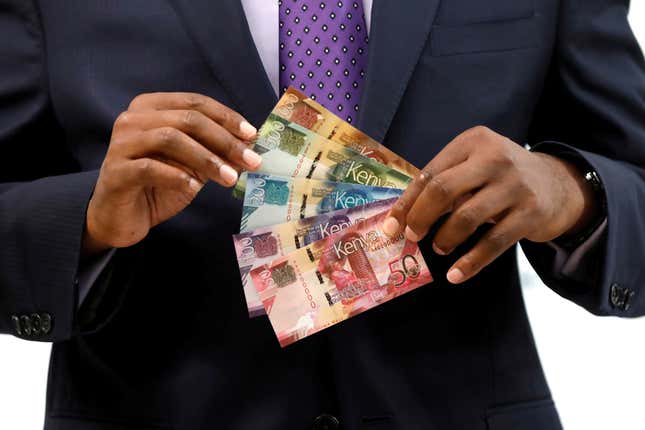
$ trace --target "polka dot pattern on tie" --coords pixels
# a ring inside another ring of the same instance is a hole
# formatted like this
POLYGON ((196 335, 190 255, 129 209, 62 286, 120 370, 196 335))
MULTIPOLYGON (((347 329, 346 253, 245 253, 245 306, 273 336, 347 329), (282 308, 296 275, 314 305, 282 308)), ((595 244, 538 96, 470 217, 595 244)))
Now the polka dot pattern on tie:
POLYGON ((284 92, 289 85, 298 89, 350 123, 354 121, 358 113, 365 74, 367 56, 368 38, 364 15, 362 0, 279 0, 279 17, 280 86, 284 92))

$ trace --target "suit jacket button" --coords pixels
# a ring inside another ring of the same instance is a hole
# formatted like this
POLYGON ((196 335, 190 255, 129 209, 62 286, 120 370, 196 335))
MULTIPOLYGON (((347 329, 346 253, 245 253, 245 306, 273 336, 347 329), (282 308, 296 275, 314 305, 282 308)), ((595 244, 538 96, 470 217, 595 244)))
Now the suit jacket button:
POLYGON ((328 414, 322 414, 316 418, 313 423, 313 430, 336 430, 340 428, 340 423, 338 419, 332 415, 328 414))
POLYGON ((618 283, 613 283, 610 288, 610 302, 613 308, 617 308, 623 311, 629 310, 631 304, 629 304, 635 293, 631 288, 621 287, 618 283))
POLYGON ((622 306, 621 296, 622 298, 621 290, 622 290, 618 284, 615 283, 611 285, 610 290, 610 302, 613 307, 618 307, 622 306))
POLYGON ((41 334, 46 335, 47 335, 51 332, 53 323, 53 319, 51 315, 48 313, 42 313, 40 314, 41 334))
POLYGON ((623 308, 624 311, 628 311, 631 305, 631 300, 635 294, 634 290, 633 290, 629 288, 625 288, 625 296, 623 308))
POLYGON ((22 331, 22 334, 27 337, 28 337, 32 336, 32 326, 30 317, 27 315, 21 315, 20 318, 20 323, 22 331))
POLYGON ((12 317, 11 318, 14 325, 14 330, 17 335, 20 336, 23 334, 20 322, 20 318, 16 315, 12 315, 12 317))
POLYGON ((34 335, 36 336, 41 334, 42 326, 41 318, 39 314, 35 313, 34 313, 30 315, 30 316, 33 334, 34 335))

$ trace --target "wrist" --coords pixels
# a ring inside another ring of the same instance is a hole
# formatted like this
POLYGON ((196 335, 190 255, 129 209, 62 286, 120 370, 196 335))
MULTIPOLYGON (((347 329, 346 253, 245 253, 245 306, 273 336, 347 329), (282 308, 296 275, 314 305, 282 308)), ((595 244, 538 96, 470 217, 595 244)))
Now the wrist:
POLYGON ((88 207, 82 241, 82 255, 83 259, 91 258, 114 247, 99 238, 100 237, 97 233, 97 227, 96 223, 91 215, 91 209, 88 207))
POLYGON ((570 237, 578 235, 585 231, 589 230, 594 223, 598 220, 602 212, 601 208, 602 206, 598 200, 596 191, 591 183, 585 176, 588 172, 583 169, 579 166, 568 161, 560 159, 573 181, 570 194, 571 197, 567 201, 573 200, 578 202, 578 206, 574 212, 573 221, 570 227, 563 233, 562 237, 570 237))
POLYGON ((551 165, 560 166, 551 172, 552 180, 552 190, 561 196, 559 201, 553 202, 556 206, 556 212, 562 215, 558 218, 566 220, 559 223, 560 227, 555 230, 554 242, 565 248, 574 249, 587 240, 603 223, 607 217, 607 199, 605 190, 600 177, 592 164, 576 149, 561 143, 550 141, 546 141, 526 148, 535 155, 539 154, 556 162, 551 165))
POLYGON ((549 221, 551 234, 555 238, 572 236, 583 230, 590 221, 595 208, 593 191, 584 179, 584 175, 574 164, 569 161, 547 153, 536 152, 532 154, 542 161, 543 167, 540 174, 549 178, 548 193, 550 197, 553 214, 549 221))

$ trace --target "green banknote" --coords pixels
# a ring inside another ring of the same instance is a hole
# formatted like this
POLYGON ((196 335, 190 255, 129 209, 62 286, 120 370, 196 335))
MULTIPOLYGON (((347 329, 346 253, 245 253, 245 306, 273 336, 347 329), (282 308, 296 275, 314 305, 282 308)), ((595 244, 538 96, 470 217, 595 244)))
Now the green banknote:
MULTIPOLYGON (((259 172, 293 178, 298 177, 344 182, 376 187, 395 188, 405 188, 410 181, 411 177, 387 165, 376 161, 342 144, 327 139, 299 125, 272 114, 258 132, 258 136, 252 147, 258 153, 262 155, 263 161, 259 172)), ((240 177, 233 194, 238 198, 243 198, 248 174, 244 173, 240 177)))

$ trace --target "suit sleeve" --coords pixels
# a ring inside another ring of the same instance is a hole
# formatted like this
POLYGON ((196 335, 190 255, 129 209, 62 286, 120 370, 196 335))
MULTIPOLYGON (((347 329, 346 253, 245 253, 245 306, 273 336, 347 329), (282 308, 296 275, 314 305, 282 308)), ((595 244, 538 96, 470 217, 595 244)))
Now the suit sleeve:
POLYGON ((558 252, 550 246, 523 241, 522 246, 529 260, 545 283, 561 295, 575 302, 594 314, 633 317, 645 315, 645 60, 627 21, 629 0, 562 0, 556 44, 550 72, 543 98, 537 108, 531 130, 530 142, 537 143, 535 149, 556 155, 569 153, 583 158, 598 174, 603 182, 607 206, 607 220, 588 252, 575 252, 575 264, 565 261, 558 262, 558 252))
POLYGON ((78 282, 77 275, 86 208, 98 175, 98 171, 82 172, 67 146, 65 137, 55 118, 48 94, 47 73, 44 57, 44 44, 37 10, 29 0, 0 0, 0 333, 10 333, 30 340, 57 341, 68 339, 79 332, 76 315, 78 282))

